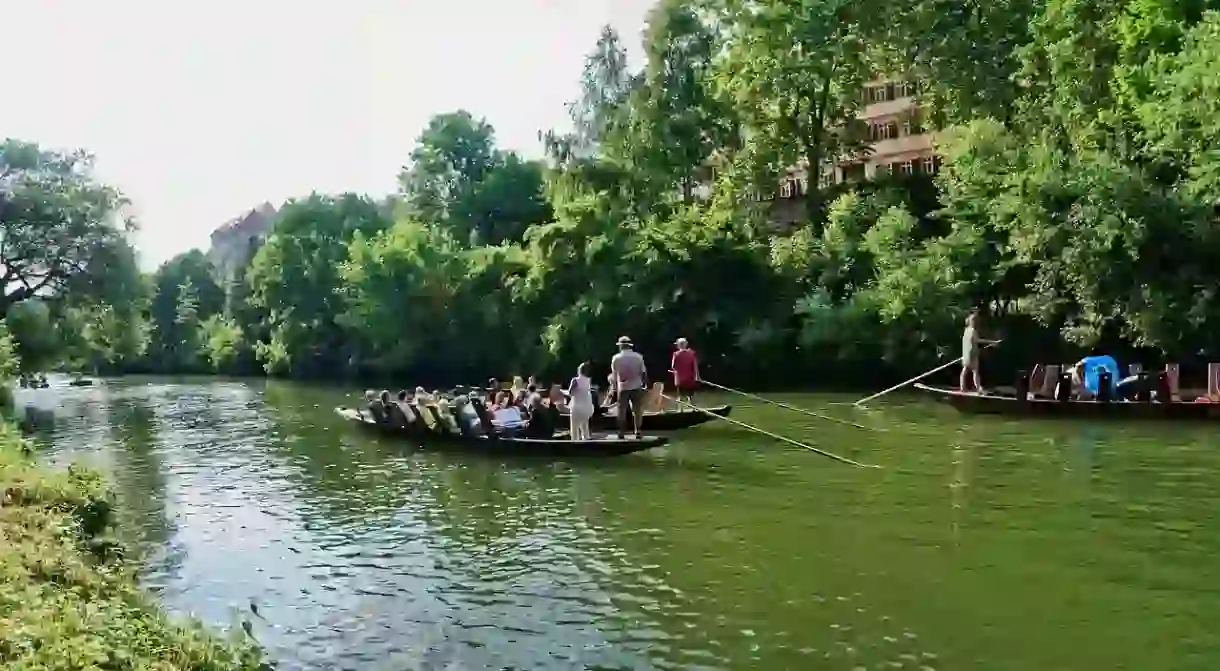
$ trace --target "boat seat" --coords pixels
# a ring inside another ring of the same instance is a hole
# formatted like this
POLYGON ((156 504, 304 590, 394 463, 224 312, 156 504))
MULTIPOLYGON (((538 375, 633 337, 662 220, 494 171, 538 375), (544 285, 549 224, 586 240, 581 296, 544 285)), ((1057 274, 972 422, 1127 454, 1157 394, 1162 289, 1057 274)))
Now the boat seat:
POLYGON ((643 412, 660 412, 663 408, 663 402, 664 382, 654 382, 647 393, 643 403, 643 412))

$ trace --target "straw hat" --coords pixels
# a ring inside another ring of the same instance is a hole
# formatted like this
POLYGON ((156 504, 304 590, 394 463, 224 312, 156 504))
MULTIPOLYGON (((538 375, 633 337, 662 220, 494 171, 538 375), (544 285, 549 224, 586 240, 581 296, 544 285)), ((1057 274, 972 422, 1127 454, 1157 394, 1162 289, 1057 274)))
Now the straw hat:
POLYGON ((684 337, 679 337, 674 343, 679 347, 686 347, 688 344, 688 340, 684 337))
POLYGON ((632 340, 627 336, 624 335, 617 339, 617 346, 625 346, 629 347, 633 346, 632 340))

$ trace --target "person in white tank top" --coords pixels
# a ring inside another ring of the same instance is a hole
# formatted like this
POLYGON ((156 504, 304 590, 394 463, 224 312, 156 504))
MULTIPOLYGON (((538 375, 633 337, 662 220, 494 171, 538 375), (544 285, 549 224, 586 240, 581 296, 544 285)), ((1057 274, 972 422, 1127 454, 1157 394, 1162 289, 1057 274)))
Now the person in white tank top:
POLYGON ((569 406, 570 432, 572 440, 588 440, 592 438, 589 423, 594 411, 591 380, 589 376, 591 372, 591 365, 587 361, 578 367, 577 376, 571 380, 568 391, 569 395, 569 406))

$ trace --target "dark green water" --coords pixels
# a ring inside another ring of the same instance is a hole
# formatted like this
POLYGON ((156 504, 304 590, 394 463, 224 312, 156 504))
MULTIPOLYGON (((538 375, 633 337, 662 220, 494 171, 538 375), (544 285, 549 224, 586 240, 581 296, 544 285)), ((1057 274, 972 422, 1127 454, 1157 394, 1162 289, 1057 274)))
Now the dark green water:
POLYGON ((669 447, 616 460, 572 464, 503 460, 425 451, 352 433, 331 415, 330 407, 353 400, 346 392, 288 385, 207 381, 113 381, 96 388, 20 391, 17 403, 54 411, 40 435, 55 460, 82 459, 109 472, 123 504, 125 530, 147 554, 147 583, 171 608, 222 627, 250 618, 256 635, 285 669, 366 669, 1012 669, 1218 669, 1220 661, 1220 428, 1143 425, 1029 424, 963 417, 909 397, 868 413, 828 404, 849 399, 797 394, 782 400, 889 430, 869 433, 768 407, 740 407, 732 416, 884 468, 863 471, 720 424, 678 433, 669 447))

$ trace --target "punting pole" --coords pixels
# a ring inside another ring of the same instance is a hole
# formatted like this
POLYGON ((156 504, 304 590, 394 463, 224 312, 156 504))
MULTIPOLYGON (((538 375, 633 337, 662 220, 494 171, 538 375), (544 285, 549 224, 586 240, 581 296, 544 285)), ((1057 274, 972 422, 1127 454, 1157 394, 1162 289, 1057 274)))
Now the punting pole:
POLYGON ((850 426, 868 431, 882 431, 884 430, 865 426, 857 423, 825 415, 769 399, 746 392, 721 385, 705 380, 699 380, 704 384, 726 391, 783 408, 792 411, 800 413, 820 419, 850 426))
MULTIPOLYGON (((857 401, 854 405, 861 406, 870 401, 897 390, 947 368, 961 361, 961 356, 948 361, 943 364, 920 375, 887 389, 857 401)), ((982 349, 986 349, 999 344, 1004 341, 1000 340, 985 345, 982 349)))
POLYGON ((881 469, 880 465, 865 464, 828 452, 802 442, 773 433, 734 419, 720 415, 669 396, 662 395, 662 397, 678 404, 706 414, 715 419, 722 420, 782 442, 785 442, 846 464, 863 468, 872 468, 881 469))

